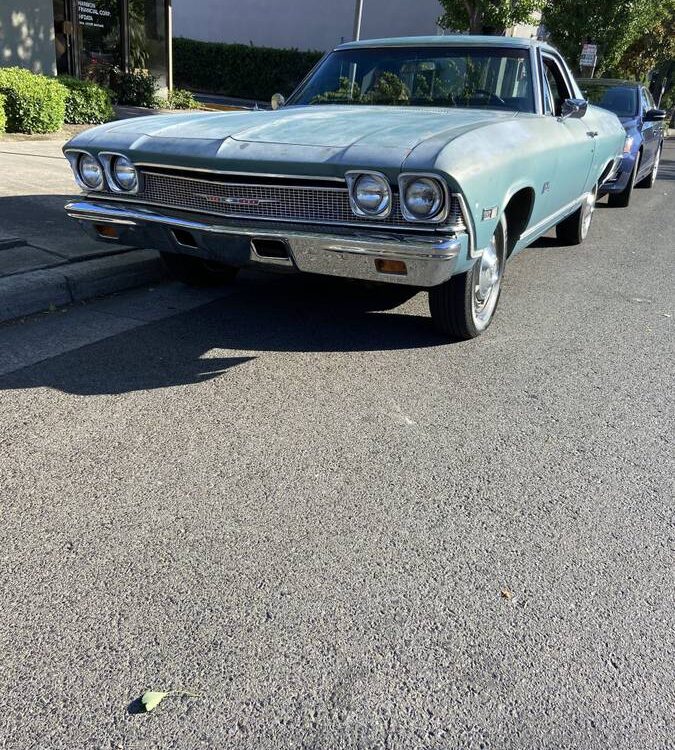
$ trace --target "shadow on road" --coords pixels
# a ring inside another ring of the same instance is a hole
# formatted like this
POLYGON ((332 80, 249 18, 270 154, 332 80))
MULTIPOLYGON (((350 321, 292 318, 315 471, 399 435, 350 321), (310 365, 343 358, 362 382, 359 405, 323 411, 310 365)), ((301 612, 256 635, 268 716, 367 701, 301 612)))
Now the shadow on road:
POLYGON ((346 281, 305 276, 243 278, 235 294, 191 311, 136 328, 0 377, 0 390, 41 387, 45 386, 80 395, 115 394, 196 383, 215 378, 232 368, 256 358, 260 352, 350 352, 423 348, 448 343, 432 329, 429 317, 407 314, 392 310, 415 295, 416 291, 403 287, 365 286, 346 281))

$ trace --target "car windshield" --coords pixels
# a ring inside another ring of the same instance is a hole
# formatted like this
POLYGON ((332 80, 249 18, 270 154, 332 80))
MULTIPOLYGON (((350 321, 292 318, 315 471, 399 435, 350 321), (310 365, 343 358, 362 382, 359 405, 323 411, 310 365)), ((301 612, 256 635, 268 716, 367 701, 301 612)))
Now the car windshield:
POLYGON ((618 117, 633 117, 637 115, 638 111, 638 95, 637 88, 630 86, 620 86, 594 83, 590 83, 585 86, 585 95, 591 103, 614 112, 618 117))
POLYGON ((438 46, 432 47, 353 48, 335 51, 326 57, 310 77, 289 100, 290 105, 344 104, 446 107, 474 107, 534 112, 532 75, 528 51, 523 49, 438 46))

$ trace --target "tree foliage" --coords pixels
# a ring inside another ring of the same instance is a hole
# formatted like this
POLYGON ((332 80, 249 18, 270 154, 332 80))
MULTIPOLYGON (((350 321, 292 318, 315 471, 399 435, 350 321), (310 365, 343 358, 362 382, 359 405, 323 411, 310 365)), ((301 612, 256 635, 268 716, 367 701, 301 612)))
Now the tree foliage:
POLYGON ((505 30, 514 25, 534 22, 533 13, 542 9, 546 0, 439 0, 444 11, 438 20, 439 25, 444 29, 462 31, 468 31, 472 34, 503 34, 505 30))
POLYGON ((624 56, 633 45, 640 47, 647 36, 671 15, 675 6, 675 0, 603 0, 597 3, 586 0, 549 0, 544 8, 542 22, 551 35, 551 42, 558 47, 572 65, 577 65, 583 43, 588 42, 598 44, 599 52, 597 74, 620 70, 624 56))
POLYGON ((643 79, 648 72, 661 67, 670 62, 675 60, 675 1, 664 15, 652 26, 630 44, 623 53, 617 64, 617 72, 624 76, 637 79, 643 79))

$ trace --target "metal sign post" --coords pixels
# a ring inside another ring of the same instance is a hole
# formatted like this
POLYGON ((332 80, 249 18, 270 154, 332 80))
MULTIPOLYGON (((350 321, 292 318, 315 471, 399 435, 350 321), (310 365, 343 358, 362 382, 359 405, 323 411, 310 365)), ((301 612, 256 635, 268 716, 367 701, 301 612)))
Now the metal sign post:
POLYGON ((359 41, 361 34, 361 30, 363 11, 364 0, 356 0, 355 7, 355 11, 353 33, 353 41, 359 41))

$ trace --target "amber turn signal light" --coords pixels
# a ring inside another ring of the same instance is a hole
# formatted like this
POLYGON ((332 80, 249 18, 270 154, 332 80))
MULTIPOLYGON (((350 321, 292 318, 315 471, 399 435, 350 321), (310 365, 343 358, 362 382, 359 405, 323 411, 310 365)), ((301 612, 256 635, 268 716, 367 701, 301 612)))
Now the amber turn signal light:
POLYGON ((112 226, 96 224, 95 228, 99 236, 106 238, 115 239, 119 239, 118 230, 112 226))
POLYGON ((375 259, 375 265, 378 272, 383 273, 399 275, 407 275, 407 269, 406 265, 403 261, 386 259, 375 259))

